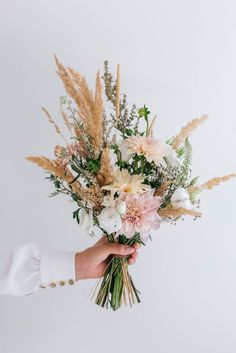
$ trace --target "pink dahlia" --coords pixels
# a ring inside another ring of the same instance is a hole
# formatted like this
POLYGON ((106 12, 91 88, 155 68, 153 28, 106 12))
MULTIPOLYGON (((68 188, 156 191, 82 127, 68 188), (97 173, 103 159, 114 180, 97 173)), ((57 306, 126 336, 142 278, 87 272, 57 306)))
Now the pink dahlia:
POLYGON ((137 153, 138 155, 142 155, 150 162, 154 161, 156 164, 160 164, 164 163, 163 156, 164 158, 165 153, 164 146, 162 142, 152 137, 147 137, 137 135, 139 136, 133 136, 129 137, 126 141, 126 145, 128 153, 137 153))
POLYGON ((127 194, 124 200, 126 207, 126 213, 122 217, 122 225, 121 229, 119 233, 124 235, 128 238, 132 237, 136 232, 140 233, 141 239, 146 240, 151 230, 155 230, 159 228, 160 224, 160 218, 157 212, 160 205, 160 198, 156 196, 153 196, 153 192, 147 192, 140 196, 136 196, 132 194, 127 194))

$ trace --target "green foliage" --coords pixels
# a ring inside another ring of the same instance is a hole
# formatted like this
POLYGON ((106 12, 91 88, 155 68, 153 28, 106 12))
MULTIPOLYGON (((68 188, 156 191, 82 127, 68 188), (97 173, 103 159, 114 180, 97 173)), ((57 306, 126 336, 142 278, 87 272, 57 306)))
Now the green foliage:
POLYGON ((75 219, 76 220, 78 224, 80 224, 79 213, 79 212, 81 208, 79 208, 73 212, 73 219, 75 219))
POLYGON ((150 112, 146 106, 145 104, 143 107, 138 110, 139 117, 144 117, 145 120, 148 121, 148 116, 150 113, 150 112))
POLYGON ((189 186, 192 186, 196 185, 199 179, 199 177, 196 177, 194 178, 190 181, 189 186))
POLYGON ((191 165, 192 155, 192 147, 187 137, 185 140, 184 148, 185 146, 184 153, 184 159, 182 164, 180 173, 176 180, 176 184, 179 186, 181 186, 185 187, 190 175, 191 169, 190 170, 191 165))
POLYGON ((88 158, 86 159, 87 163, 86 164, 87 168, 86 169, 90 172, 95 173, 95 174, 99 172, 101 165, 101 156, 102 152, 101 152, 98 157, 97 159, 88 158))

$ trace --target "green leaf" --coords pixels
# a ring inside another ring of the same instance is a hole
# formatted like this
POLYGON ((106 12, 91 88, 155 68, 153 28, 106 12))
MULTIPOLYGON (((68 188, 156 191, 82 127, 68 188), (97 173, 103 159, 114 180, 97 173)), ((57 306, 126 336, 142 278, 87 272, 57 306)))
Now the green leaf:
POLYGON ((79 174, 68 184, 72 184, 79 178, 80 174, 79 174))
POLYGON ((127 129, 126 127, 125 132, 127 136, 131 136, 133 134, 133 130, 128 128, 127 129))
POLYGON ((192 179, 189 185, 190 186, 194 186, 198 181, 199 177, 196 177, 192 179))
POLYGON ((87 160, 88 164, 87 162, 87 167, 90 172, 92 172, 97 173, 100 169, 100 161, 98 160, 91 159, 87 160))
POLYGON ((71 164, 71 166, 72 170, 79 174, 80 172, 79 168, 78 168, 73 164, 71 164))

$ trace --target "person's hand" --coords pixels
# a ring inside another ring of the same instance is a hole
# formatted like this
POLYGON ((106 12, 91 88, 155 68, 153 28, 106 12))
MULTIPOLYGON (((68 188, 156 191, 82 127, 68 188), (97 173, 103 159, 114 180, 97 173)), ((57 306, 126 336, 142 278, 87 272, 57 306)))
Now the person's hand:
POLYGON ((138 255, 137 251, 141 244, 136 243, 130 247, 129 246, 116 243, 109 243, 104 235, 95 245, 81 252, 76 254, 75 259, 75 266, 76 280, 81 279, 86 279, 99 278, 103 276, 105 271, 108 264, 111 259, 111 255, 120 256, 124 256, 128 257, 128 264, 134 264, 138 255))

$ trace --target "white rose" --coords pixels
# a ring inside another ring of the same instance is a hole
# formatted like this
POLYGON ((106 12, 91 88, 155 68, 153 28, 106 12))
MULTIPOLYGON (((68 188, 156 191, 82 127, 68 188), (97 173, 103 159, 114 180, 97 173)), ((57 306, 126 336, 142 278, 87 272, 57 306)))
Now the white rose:
POLYGON ((93 211, 91 210, 90 209, 88 214, 87 211, 81 208, 79 212, 79 218, 81 227, 89 234, 91 234, 93 231, 94 226, 93 225, 93 211))
POLYGON ((128 152, 128 150, 126 140, 123 140, 118 146, 118 147, 120 151, 122 156, 121 155, 121 160, 124 162, 128 162, 132 155, 132 154, 128 152))
POLYGON ((191 203, 189 194, 187 190, 183 188, 179 188, 177 189, 176 189, 172 196, 170 200, 172 205, 177 208, 193 209, 192 208, 192 203, 191 203))
POLYGON ((120 201, 118 204, 116 210, 117 208, 117 212, 121 215, 122 215, 126 213, 126 205, 124 201, 120 201))
POLYGON ((108 207, 107 207, 103 209, 98 217, 99 224, 101 228, 105 230, 106 232, 110 234, 112 233, 120 230, 122 223, 122 222, 121 218, 119 214, 115 209, 108 207))
POLYGON ((165 158, 166 158, 169 165, 173 167, 179 167, 180 165, 180 160, 179 160, 175 151, 170 145, 165 143, 166 144, 163 144, 164 149, 165 153, 165 158))

